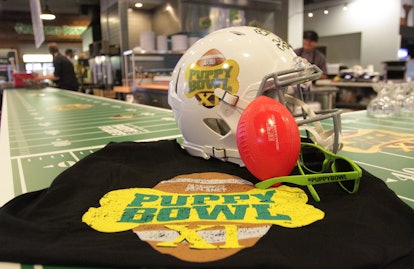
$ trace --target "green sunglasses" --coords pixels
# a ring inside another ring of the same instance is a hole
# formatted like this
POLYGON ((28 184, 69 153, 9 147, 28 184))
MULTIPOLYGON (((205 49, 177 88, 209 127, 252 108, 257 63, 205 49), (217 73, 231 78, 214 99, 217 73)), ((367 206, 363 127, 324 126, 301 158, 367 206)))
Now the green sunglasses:
POLYGON ((266 189, 277 183, 291 183, 307 187, 314 200, 319 202, 320 198, 313 185, 321 184, 325 183, 338 182, 343 190, 352 195, 358 191, 360 180, 362 176, 362 170, 357 164, 350 159, 344 156, 340 156, 328 151, 316 144, 301 142, 301 152, 297 162, 297 171, 298 175, 294 175, 271 178, 260 182, 254 185, 260 189, 266 189))

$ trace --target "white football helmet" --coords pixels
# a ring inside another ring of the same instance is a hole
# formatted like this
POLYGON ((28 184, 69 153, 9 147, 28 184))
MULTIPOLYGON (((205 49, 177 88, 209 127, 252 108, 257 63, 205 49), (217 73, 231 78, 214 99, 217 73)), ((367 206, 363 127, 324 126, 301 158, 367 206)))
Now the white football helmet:
POLYGON ((254 27, 243 26, 221 29, 208 35, 198 41, 186 51, 174 69, 169 87, 169 93, 168 100, 183 136, 181 146, 192 155, 207 158, 213 157, 243 165, 239 152, 236 140, 236 136, 239 120, 246 107, 258 97, 264 95, 277 100, 287 107, 294 105, 303 107, 303 112, 297 120, 295 126, 300 125, 304 130, 301 134, 306 134, 317 143, 335 152, 339 150, 340 121, 339 117, 340 111, 332 111, 321 115, 313 113, 302 100, 286 94, 288 87, 295 87, 299 89, 298 85, 315 80, 321 75, 321 70, 295 54, 290 45, 279 37, 269 31, 254 27), (334 118, 332 125, 332 130, 325 130, 319 121, 330 117, 334 118))

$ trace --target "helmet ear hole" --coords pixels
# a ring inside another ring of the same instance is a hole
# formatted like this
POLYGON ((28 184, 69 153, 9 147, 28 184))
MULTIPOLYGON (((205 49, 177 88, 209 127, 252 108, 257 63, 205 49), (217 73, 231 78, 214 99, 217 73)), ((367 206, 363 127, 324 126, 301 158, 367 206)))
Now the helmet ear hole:
POLYGON ((230 128, 228 124, 222 119, 216 118, 206 118, 202 120, 211 130, 220 135, 223 136, 230 132, 230 128))

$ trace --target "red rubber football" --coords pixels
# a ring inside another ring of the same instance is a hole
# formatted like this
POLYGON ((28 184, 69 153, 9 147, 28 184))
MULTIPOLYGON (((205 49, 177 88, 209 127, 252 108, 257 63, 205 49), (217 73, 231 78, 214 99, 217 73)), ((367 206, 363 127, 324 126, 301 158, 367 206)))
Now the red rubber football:
POLYGON ((250 103, 242 114, 239 121, 236 135, 238 150, 245 165, 250 172, 260 180, 265 180, 273 177, 286 176, 290 174, 295 166, 300 152, 300 135, 298 127, 294 118, 287 108, 278 101, 268 97, 260 96, 250 103))

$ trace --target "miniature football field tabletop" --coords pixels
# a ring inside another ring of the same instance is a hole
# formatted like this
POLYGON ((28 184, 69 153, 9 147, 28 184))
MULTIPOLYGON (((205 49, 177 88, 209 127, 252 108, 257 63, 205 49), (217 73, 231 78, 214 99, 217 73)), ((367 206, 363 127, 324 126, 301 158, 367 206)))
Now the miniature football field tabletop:
POLYGON ((367 116, 367 112, 363 109, 362 111, 352 112, 342 114, 342 140, 344 145, 340 153, 351 158, 360 166, 375 176, 383 180, 398 196, 402 200, 414 209, 414 120, 413 115, 404 115, 387 118, 376 118, 367 116))
POLYGON ((40 90, 31 90, 21 89, 4 91, 3 110, 1 130, 1 160, 0 164, 2 173, 1 205, 19 194, 48 187, 56 176, 84 157, 98 150, 111 142, 134 141, 147 141, 163 139, 172 139, 180 136, 180 132, 176 124, 171 110, 133 104, 111 99, 51 88, 40 90))

